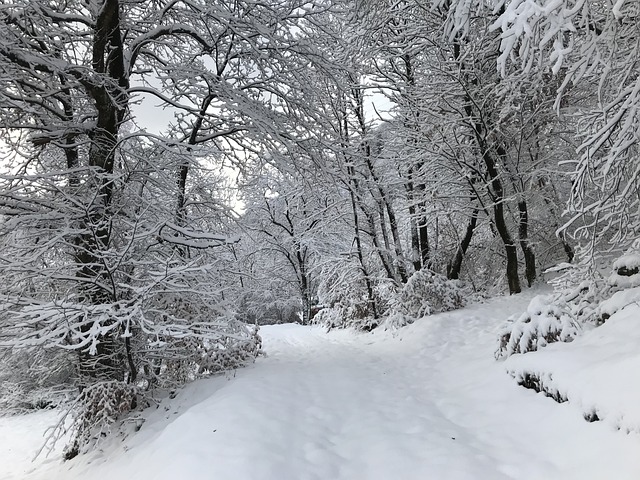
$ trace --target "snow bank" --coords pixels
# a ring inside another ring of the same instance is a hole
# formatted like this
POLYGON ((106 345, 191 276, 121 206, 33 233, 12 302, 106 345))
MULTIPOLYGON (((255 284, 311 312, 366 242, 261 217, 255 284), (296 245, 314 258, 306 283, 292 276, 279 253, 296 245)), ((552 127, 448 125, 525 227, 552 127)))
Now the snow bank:
POLYGON ((586 332, 571 343, 551 345, 542 350, 524 355, 513 355, 504 362, 507 370, 521 384, 543 392, 559 401, 565 401, 581 411, 585 418, 590 421, 600 420, 618 430, 640 433, 640 305, 630 305, 611 316, 604 325, 586 332))

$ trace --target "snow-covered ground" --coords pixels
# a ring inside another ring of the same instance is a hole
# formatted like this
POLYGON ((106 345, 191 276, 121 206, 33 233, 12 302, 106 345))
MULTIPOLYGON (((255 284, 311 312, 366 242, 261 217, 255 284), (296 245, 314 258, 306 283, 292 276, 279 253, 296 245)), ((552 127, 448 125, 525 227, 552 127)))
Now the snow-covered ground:
POLYGON ((612 428, 640 436, 640 305, 632 304, 622 308, 615 308, 616 312, 600 327, 586 331, 569 344, 552 344, 541 350, 523 355, 515 355, 508 358, 505 365, 509 372, 520 381, 525 375, 534 375, 544 390, 550 394, 566 400, 585 415, 608 424, 612 428))
POLYGON ((194 383, 156 409, 146 412, 146 420, 139 433, 107 442, 100 451, 63 463, 56 456, 29 462, 39 445, 46 423, 54 420, 55 412, 43 412, 20 417, 0 418, 0 479, 111 479, 332 480, 563 479, 640 479, 640 434, 620 432, 608 422, 586 423, 581 410, 570 402, 562 404, 519 386, 505 371, 511 363, 494 361, 498 327, 510 314, 523 311, 531 297, 523 296, 499 299, 468 309, 427 317, 399 331, 363 334, 289 325, 267 327, 262 330, 267 357, 229 378, 214 378, 194 383))

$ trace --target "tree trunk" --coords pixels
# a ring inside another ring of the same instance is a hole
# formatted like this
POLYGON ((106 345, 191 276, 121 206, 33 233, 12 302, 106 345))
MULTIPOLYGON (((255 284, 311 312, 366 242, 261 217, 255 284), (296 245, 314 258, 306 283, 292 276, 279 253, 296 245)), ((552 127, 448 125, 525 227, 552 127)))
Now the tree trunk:
MULTIPOLYGON (((389 222, 389 229, 392 235, 394 247, 393 270, 397 275, 402 283, 406 283, 408 279, 405 262, 406 262, 401 244, 395 212, 383 187, 372 162, 372 154, 370 142, 368 140, 363 140, 362 151, 364 159, 369 175, 372 180, 377 193, 374 197, 379 197, 375 200, 383 203, 389 222)), ((358 121, 360 132, 363 139, 367 138, 368 130, 364 113, 364 100, 362 92, 359 88, 353 88, 353 95, 356 106, 354 113, 358 121)), ((384 214, 380 220, 384 222, 384 214)))
MULTIPOLYGON (((481 115, 481 112, 474 112, 475 104, 470 92, 467 88, 464 95, 465 99, 464 110, 467 117, 482 159, 488 173, 488 188, 493 200, 493 210, 496 229, 504 245, 506 257, 506 272, 510 294, 521 293, 521 287, 518 272, 518 262, 516 246, 507 226, 504 211, 504 190, 498 169, 497 160, 506 158, 507 153, 504 147, 497 141, 494 146, 488 143, 486 122, 490 121, 490 115, 481 115)), ((477 86, 477 78, 471 78, 463 61, 459 35, 454 40, 454 58, 460 65, 463 82, 469 86, 477 86)))
POLYGON ((476 227, 479 213, 479 209, 477 207, 473 212, 466 229, 465 234, 459 246, 453 259, 449 264, 447 270, 447 277, 452 280, 456 280, 459 279, 463 259, 469 246, 476 227))
POLYGON ((360 265, 360 269, 363 275, 367 292, 368 306, 368 313, 372 314, 374 319, 379 319, 377 307, 374 295, 373 288, 367 268, 365 264, 362 246, 360 229, 357 203, 353 185, 352 184, 349 190, 354 221, 354 234, 356 246, 357 257, 360 265))
POLYGON ((304 254, 300 250, 299 245, 295 253, 299 268, 299 282, 302 305, 302 325, 308 325, 311 320, 311 307, 310 286, 309 277, 307 271, 307 267, 304 254))
MULTIPOLYGON (((378 217, 380 230, 383 242, 383 248, 380 253, 384 256, 384 261, 385 269, 389 277, 397 280, 395 277, 395 273, 392 268, 393 260, 390 253, 391 251, 391 244, 389 240, 385 218, 385 212, 383 202, 379 200, 376 201, 378 209, 378 217)), ((375 229, 373 230, 371 235, 376 235, 375 229)), ((374 241, 377 245, 377 237, 374 241)))
MULTIPOLYGON (((415 223, 418 235, 418 242, 420 255, 420 259, 422 268, 431 268, 431 257, 428 231, 427 218, 422 213, 415 223)), ((424 205, 420 205, 422 212, 424 212, 425 206, 424 205)))
POLYGON ((506 257, 506 271, 510 294, 521 293, 521 288, 518 271, 518 264, 517 251, 515 243, 509 232, 504 215, 504 208, 502 195, 500 193, 495 200, 494 209, 494 217, 496 228, 504 245, 506 257))
MULTIPOLYGON (((78 277, 84 278, 81 299, 94 305, 116 301, 117 293, 105 261, 104 254, 110 245, 111 209, 113 190, 113 176, 117 142, 120 127, 128 107, 127 89, 129 85, 126 72, 120 25, 119 0, 105 0, 96 19, 92 53, 92 67, 95 73, 107 78, 88 88, 96 109, 96 125, 90 134, 91 143, 88 154, 89 166, 94 168, 87 185, 92 191, 88 192, 92 201, 84 221, 84 233, 79 237, 75 257, 79 266, 78 277)), ((119 335, 115 332, 101 336, 95 356, 81 350, 81 372, 93 377, 123 380, 126 369, 119 346, 119 335)), ((133 379, 136 373, 134 368, 128 375, 133 379)))
MULTIPOLYGON (((494 208, 494 217, 496 228, 503 242, 506 255, 506 271, 510 294, 521 293, 521 288, 518 270, 518 262, 516 245, 508 229, 504 213, 504 192, 495 161, 491 151, 482 138, 479 142, 483 151, 483 157, 490 179, 490 184, 493 194, 494 208)), ((506 152, 500 145, 496 149, 499 157, 506 156, 506 152)))
MULTIPOLYGON (((416 172, 421 171, 421 162, 417 162, 409 166, 408 171, 408 177, 405 187, 408 193, 412 240, 412 261, 415 271, 431 267, 430 251, 427 219, 425 215, 426 210, 426 206, 424 202, 425 184, 416 177, 416 172)), ((405 79, 409 88, 416 89, 416 81, 412 58, 411 54, 406 53, 401 56, 404 66, 405 79)), ((414 113, 416 117, 411 123, 407 120, 405 126, 407 128, 414 131, 417 136, 420 112, 417 108, 414 113)), ((408 140, 416 147, 417 141, 414 135, 413 139, 408 140)))
POLYGON ((535 281, 536 277, 535 252, 528 240, 528 211, 526 201, 522 199, 518 202, 519 220, 519 241, 525 260, 525 274, 529 287, 531 287, 535 281))
POLYGON ((389 229, 392 235, 394 250, 394 263, 397 267, 393 269, 397 274, 402 284, 406 283, 408 279, 408 275, 406 270, 405 259, 401 243, 396 216, 393 208, 383 187, 371 161, 370 154, 370 148, 366 146, 367 151, 365 157, 365 162, 370 175, 373 180, 376 187, 379 200, 382 204, 389 220, 389 229))

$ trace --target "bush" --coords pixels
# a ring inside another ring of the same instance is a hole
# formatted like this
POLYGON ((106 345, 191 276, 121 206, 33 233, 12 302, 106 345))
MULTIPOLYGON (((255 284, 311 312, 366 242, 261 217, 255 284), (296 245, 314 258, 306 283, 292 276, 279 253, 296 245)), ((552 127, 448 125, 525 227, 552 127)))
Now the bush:
POLYGON ((461 308, 465 305, 465 296, 469 293, 464 290, 462 282, 449 280, 444 276, 428 270, 422 270, 414 273, 400 290, 391 281, 377 281, 373 290, 379 319, 374 319, 369 309, 367 293, 362 282, 342 283, 326 283, 319 288, 319 297, 324 307, 314 316, 314 322, 333 328, 345 328, 350 327, 365 331, 370 331, 379 326, 386 328, 398 328, 407 324, 420 317, 461 308))
MULTIPOLYGON (((378 327, 379 320, 374 317, 369 304, 368 294, 365 283, 360 274, 357 270, 343 268, 334 265, 320 275, 321 281, 318 287, 318 298, 320 307, 313 317, 312 322, 324 326, 328 329, 337 328, 354 328, 361 331, 370 331, 378 327)), ((378 315, 379 317, 386 309, 387 302, 383 296, 389 287, 387 282, 379 282, 374 287, 373 292, 378 315)))
POLYGON ((71 352, 52 349, 34 348, 15 348, 5 350, 4 354, 0 359, 0 413, 14 414, 36 409, 51 408, 63 405, 73 399, 75 389, 73 385, 76 377, 75 355, 71 352))
POLYGON ((636 254, 632 250, 616 259, 612 265, 612 271, 606 278, 597 271, 590 274, 577 267, 571 269, 556 281, 556 285, 564 287, 558 296, 559 300, 565 303, 569 309, 572 316, 581 324, 590 324, 598 326, 605 322, 612 314, 630 304, 640 300, 640 255, 636 254), (567 280, 573 280, 577 286, 567 286, 567 280))
POLYGON ((449 280, 444 276, 428 270, 421 270, 414 273, 393 300, 391 311, 392 315, 399 314, 414 318, 418 318, 437 313, 449 311, 461 308, 465 305, 465 293, 461 282, 456 280, 449 280))
POLYGON ((328 329, 337 328, 352 328, 363 331, 370 331, 374 329, 378 326, 378 321, 371 316, 368 311, 368 305, 367 298, 358 297, 346 297, 334 302, 330 306, 320 309, 313 319, 313 323, 319 324, 324 326, 328 329))
POLYGON ((201 342, 195 350, 196 354, 194 361, 197 366, 197 375, 215 374, 235 369, 254 361, 257 356, 262 352, 262 340, 259 334, 259 326, 246 326, 245 328, 249 330, 248 336, 241 342, 229 337, 224 337, 216 342, 201 342))
POLYGON ((140 370, 137 383, 146 388, 153 387, 172 389, 203 376, 220 373, 242 367, 254 361, 261 352, 262 344, 258 326, 247 325, 233 319, 222 319, 218 322, 204 323, 191 326, 184 337, 172 335, 159 335, 155 342, 146 344, 145 362, 140 370))
POLYGON ((505 358, 514 354, 521 354, 538 350, 551 343, 558 342, 570 342, 578 335, 581 329, 579 324, 571 314, 567 304, 552 296, 536 296, 531 301, 526 312, 518 316, 514 315, 507 320, 499 335, 499 345, 495 355, 496 359, 505 358))
POLYGON ((70 431, 72 440, 66 448, 63 454, 67 460, 87 451, 89 447, 96 444, 102 439, 110 434, 113 426, 116 422, 135 408, 137 404, 137 388, 133 385, 117 381, 104 381, 87 386, 78 397, 68 413, 61 421, 52 434, 59 436, 70 431), (70 425, 65 425, 65 421, 70 412, 72 419, 70 425))

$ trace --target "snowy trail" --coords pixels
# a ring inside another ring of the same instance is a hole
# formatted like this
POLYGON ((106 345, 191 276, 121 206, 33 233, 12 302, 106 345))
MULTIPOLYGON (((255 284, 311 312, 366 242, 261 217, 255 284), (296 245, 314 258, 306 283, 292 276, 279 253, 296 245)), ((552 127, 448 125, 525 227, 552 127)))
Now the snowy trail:
POLYGON ((602 424, 585 423, 579 410, 518 387, 493 358, 496 326, 511 313, 523 310, 528 298, 515 299, 499 299, 474 308, 426 318, 392 336, 389 332, 362 334, 340 331, 327 334, 320 329, 288 325, 264 328, 263 335, 268 356, 230 379, 216 378, 192 384, 176 398, 151 414, 140 432, 95 454, 62 464, 49 460, 30 474, 8 478, 51 479, 101 479, 105 478, 253 480, 514 479, 640 479, 640 437, 620 433, 602 424))

